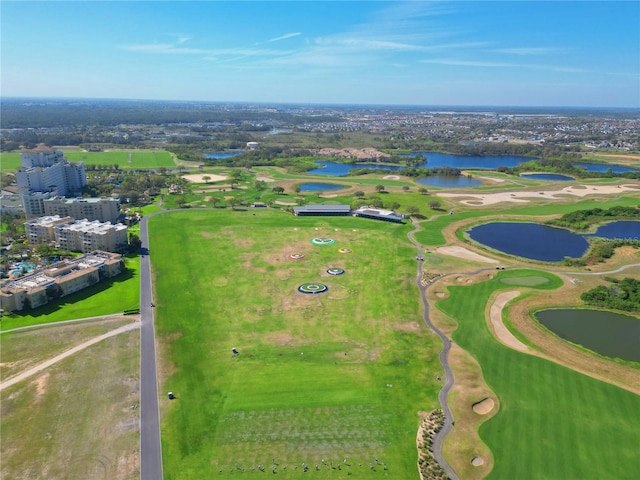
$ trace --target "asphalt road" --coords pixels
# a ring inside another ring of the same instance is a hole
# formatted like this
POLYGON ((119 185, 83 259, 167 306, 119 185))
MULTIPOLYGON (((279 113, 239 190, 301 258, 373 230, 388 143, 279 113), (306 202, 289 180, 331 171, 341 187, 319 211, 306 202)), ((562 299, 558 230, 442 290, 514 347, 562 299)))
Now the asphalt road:
MULTIPOLYGON (((140 257, 140 303, 141 326, 140 331, 140 382, 141 386, 140 397, 140 480, 162 480, 163 476, 159 413, 159 401, 156 362, 154 321, 154 309, 151 305, 152 299, 152 284, 150 268, 149 254, 140 257)), ((140 223, 140 239, 144 248, 149 248, 147 224, 148 217, 144 217, 140 223)))

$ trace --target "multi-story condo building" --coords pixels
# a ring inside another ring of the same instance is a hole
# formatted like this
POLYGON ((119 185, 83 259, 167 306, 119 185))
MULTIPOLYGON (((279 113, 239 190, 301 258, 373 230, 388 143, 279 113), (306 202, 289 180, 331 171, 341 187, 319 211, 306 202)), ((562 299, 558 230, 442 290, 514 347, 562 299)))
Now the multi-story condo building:
POLYGON ((35 245, 43 243, 51 243, 56 241, 54 228, 61 225, 74 223, 74 219, 70 216, 62 217, 58 215, 52 216, 45 216, 25 222, 25 231, 30 244, 35 245))
POLYGON ((0 308, 6 311, 16 311, 39 307, 53 300, 70 294, 95 284, 105 279, 119 274, 124 271, 124 265, 120 254, 96 251, 75 259, 56 263, 44 269, 40 269, 30 274, 17 279, 3 280, 0 284, 0 308))
POLYGON ((51 215, 70 216, 77 219, 97 220, 101 222, 109 222, 114 224, 117 222, 120 212, 120 203, 119 199, 107 197, 95 198, 68 198, 61 196, 54 196, 43 201, 44 215, 51 215))
POLYGON ((92 221, 84 219, 72 223, 62 224, 54 227, 56 245, 62 249, 71 251, 90 252, 96 250, 101 250, 109 252, 124 252, 128 244, 127 226, 122 224, 102 223, 96 220, 92 221))
POLYGON ((41 217, 25 222, 26 235, 31 245, 36 245, 42 243, 53 243, 59 248, 70 251, 89 252, 96 250, 111 252, 124 252, 128 245, 128 227, 123 224, 112 224, 108 222, 103 223, 97 220, 91 221, 84 219, 75 221, 71 216, 64 217, 54 215, 41 217))
POLYGON ((86 184, 86 174, 83 162, 71 163, 64 157, 63 152, 46 149, 42 149, 21 154, 21 165, 16 172, 16 180, 20 193, 23 197, 23 203, 28 217, 38 216, 44 211, 42 205, 37 203, 42 199, 37 196, 33 197, 29 200, 29 195, 36 193, 53 193, 57 195, 74 196, 80 194, 81 190, 86 184))

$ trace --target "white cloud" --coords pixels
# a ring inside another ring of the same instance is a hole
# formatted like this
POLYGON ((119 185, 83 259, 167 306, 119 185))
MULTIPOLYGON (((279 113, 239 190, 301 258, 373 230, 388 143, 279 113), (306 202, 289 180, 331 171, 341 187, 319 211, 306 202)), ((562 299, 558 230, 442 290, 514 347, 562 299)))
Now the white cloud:
POLYGON ((284 40, 302 35, 302 33, 300 32, 294 32, 292 33, 288 33, 278 37, 270 39, 263 43, 270 43, 284 40))

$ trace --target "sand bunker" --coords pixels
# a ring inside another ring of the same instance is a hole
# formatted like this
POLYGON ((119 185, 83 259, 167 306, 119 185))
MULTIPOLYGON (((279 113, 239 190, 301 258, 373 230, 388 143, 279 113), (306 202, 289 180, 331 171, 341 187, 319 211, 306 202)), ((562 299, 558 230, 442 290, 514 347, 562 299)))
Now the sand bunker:
POLYGON ((446 246, 442 247, 438 247, 435 252, 464 259, 479 262, 495 264, 499 263, 499 261, 479 254, 473 252, 463 247, 457 246, 446 246))
POLYGON ((205 174, 194 174, 184 175, 181 177, 190 182, 198 183, 215 182, 225 180, 228 178, 220 175, 213 174, 209 174, 203 173, 205 174), (203 179, 203 177, 209 177, 208 180, 203 179))
POLYGON ((531 198, 541 198, 551 200, 560 200, 562 195, 582 197, 589 195, 606 194, 618 194, 622 192, 640 192, 640 186, 632 184, 625 184, 614 186, 607 185, 589 186, 569 186, 559 190, 535 191, 505 192, 482 194, 475 194, 437 193, 436 196, 451 198, 464 198, 459 202, 471 206, 483 206, 495 204, 503 202, 520 203, 529 203, 531 198))
POLYGON ((494 334, 501 343, 513 349, 521 352, 530 353, 529 348, 517 339, 506 327, 502 321, 502 311, 505 305, 510 301, 520 295, 520 291, 511 291, 509 292, 503 292, 498 295, 490 308, 490 319, 494 334))
POLYGON ((387 175, 383 177, 383 179, 388 180, 398 180, 401 178, 397 175, 387 175))
POLYGON ((492 411, 494 407, 495 403, 493 399, 488 397, 472 405, 472 408, 474 412, 481 415, 485 415, 492 411))
POLYGON ((269 182, 273 182, 274 180, 274 179, 267 177, 261 176, 257 176, 256 179, 258 181, 269 182))
POLYGON ((482 466, 484 464, 484 460, 480 457, 479 456, 475 456, 471 461, 471 465, 475 466, 476 467, 482 466))

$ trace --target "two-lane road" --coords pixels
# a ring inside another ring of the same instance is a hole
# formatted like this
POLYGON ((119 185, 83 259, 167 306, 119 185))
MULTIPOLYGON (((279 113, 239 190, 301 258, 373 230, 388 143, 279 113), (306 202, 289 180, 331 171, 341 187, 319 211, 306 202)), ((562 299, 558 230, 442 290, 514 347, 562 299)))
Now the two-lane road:
MULTIPOLYGON (((140 333, 140 382, 141 386, 140 401, 140 428, 141 432, 140 443, 140 480, 162 480, 163 476, 162 463, 162 453, 160 435, 159 410, 159 402, 156 363, 154 319, 154 310, 151 304, 153 300, 152 293, 152 284, 148 251, 147 254, 140 257, 140 303, 141 322, 140 333)), ((140 237, 143 247, 149 248, 147 217, 144 217, 140 223, 140 237)))

